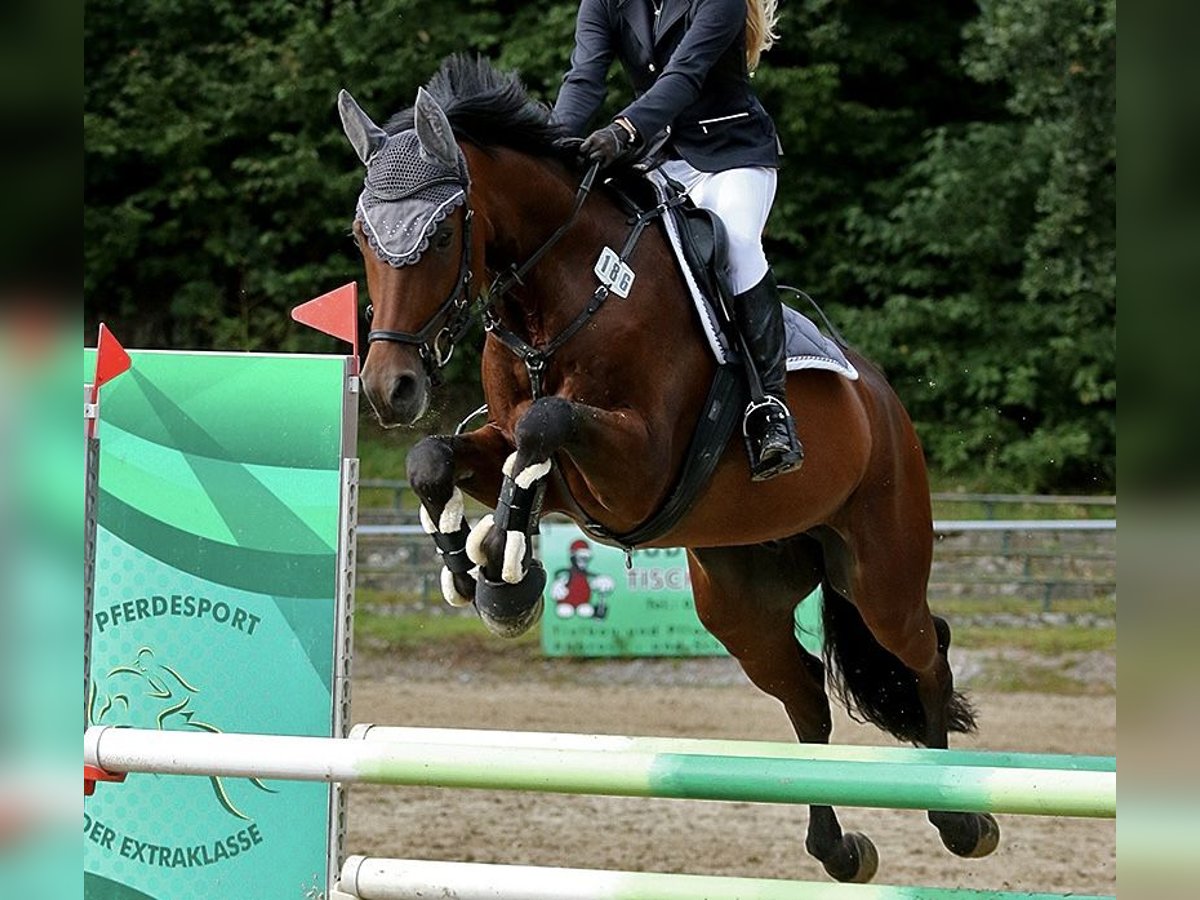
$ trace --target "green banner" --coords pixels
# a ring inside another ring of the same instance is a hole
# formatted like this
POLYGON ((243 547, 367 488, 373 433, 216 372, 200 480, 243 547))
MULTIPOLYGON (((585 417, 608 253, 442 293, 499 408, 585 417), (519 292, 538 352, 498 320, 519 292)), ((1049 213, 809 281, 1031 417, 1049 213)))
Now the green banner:
MULTIPOLYGON (((340 505, 343 457, 353 454, 353 430, 347 428, 345 357, 134 352, 132 369, 105 387, 101 401, 101 452, 90 703, 90 723, 176 730, 333 736, 340 505)), ((252 897, 264 900, 313 897, 326 890, 330 786, 251 779, 132 775, 121 785, 101 785, 84 806, 86 895, 91 900, 252 897)), ((85 381, 94 369, 94 353, 85 355, 85 381)))
MULTIPOLYGON (((546 656, 601 657, 681 657, 723 655, 726 650, 702 627, 695 613, 685 550, 678 548, 653 548, 634 550, 628 566, 624 551, 591 540, 572 524, 545 521, 541 526, 540 555, 548 573, 541 641, 546 656)), ((821 652, 820 593, 815 592, 797 606, 797 637, 810 652, 821 652)))

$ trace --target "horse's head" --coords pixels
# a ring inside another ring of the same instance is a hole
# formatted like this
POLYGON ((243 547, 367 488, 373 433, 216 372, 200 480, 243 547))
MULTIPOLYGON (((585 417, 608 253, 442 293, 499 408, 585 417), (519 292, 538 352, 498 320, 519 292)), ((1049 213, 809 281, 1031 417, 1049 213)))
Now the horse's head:
POLYGON ((413 111, 413 126, 390 134, 374 123, 345 90, 339 94, 338 103, 344 130, 367 170, 357 207, 353 230, 364 257, 370 301, 369 349, 362 375, 366 395, 381 423, 390 426, 415 423, 427 410, 431 377, 446 363, 468 320, 470 304, 471 242, 467 167, 448 120, 438 103, 422 88, 413 111))

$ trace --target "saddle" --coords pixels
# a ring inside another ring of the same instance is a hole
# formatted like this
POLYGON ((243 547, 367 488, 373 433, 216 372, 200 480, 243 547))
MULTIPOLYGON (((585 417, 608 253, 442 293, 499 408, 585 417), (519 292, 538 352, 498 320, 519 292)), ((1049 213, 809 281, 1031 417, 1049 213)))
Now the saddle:
MULTIPOLYGON (((683 193, 683 187, 655 169, 645 172, 619 169, 608 185, 632 216, 643 215, 661 205, 666 207, 660 222, 691 295, 696 312, 716 362, 722 366, 738 364, 740 360, 732 311, 733 296, 727 235, 724 224, 714 212, 695 206, 683 193)), ((813 320, 783 303, 786 364, 787 370, 822 369, 836 372, 851 380, 858 379, 858 373, 836 341, 822 333, 813 320)), ((797 289, 785 288, 799 296, 808 297, 797 289)), ((814 302, 814 310, 824 318, 814 302)))
POLYGON ((651 173, 630 169, 616 171, 608 186, 632 216, 645 215, 663 203, 670 201, 659 220, 694 299, 698 294, 706 298, 703 307, 697 307, 707 337, 718 362, 723 365, 735 361, 732 313, 732 290, 729 265, 728 240, 724 224, 715 213, 695 206, 684 194, 682 186, 656 173, 658 180, 652 180, 651 173))
MULTIPOLYGON (((646 521, 630 532, 616 534, 595 521, 584 521, 583 528, 596 540, 630 549, 666 534, 684 517, 708 481, 741 420, 750 395, 740 360, 732 311, 733 296, 727 236, 724 224, 714 212, 696 207, 685 195, 682 187, 657 171, 617 170, 607 184, 635 223, 657 218, 675 255, 718 367, 677 478, 663 506, 646 521)), ((836 342, 824 337, 811 321, 784 304, 787 369, 820 368, 836 371, 852 380, 859 376, 836 342)))

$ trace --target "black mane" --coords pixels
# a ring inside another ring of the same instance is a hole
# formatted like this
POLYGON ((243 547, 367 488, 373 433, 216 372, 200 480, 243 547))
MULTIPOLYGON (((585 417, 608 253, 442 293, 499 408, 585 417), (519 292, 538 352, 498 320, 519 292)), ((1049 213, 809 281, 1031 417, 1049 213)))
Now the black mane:
MULTIPOLYGON (((425 88, 444 110, 457 137, 467 140, 483 148, 501 146, 536 155, 564 158, 574 155, 557 143, 567 134, 560 126, 550 121, 550 108, 531 98, 516 74, 499 72, 486 58, 456 54, 446 58, 425 88)), ((385 130, 390 134, 414 128, 412 107, 398 113, 387 122, 385 130)))

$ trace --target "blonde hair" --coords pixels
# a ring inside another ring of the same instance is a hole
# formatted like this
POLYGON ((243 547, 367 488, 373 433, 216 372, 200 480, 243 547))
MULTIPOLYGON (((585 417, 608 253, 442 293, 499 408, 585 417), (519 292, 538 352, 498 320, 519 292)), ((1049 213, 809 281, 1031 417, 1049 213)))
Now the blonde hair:
POLYGON ((752 73, 758 68, 762 53, 770 49, 779 38, 775 30, 778 23, 778 0, 747 0, 746 49, 748 70, 752 73))

